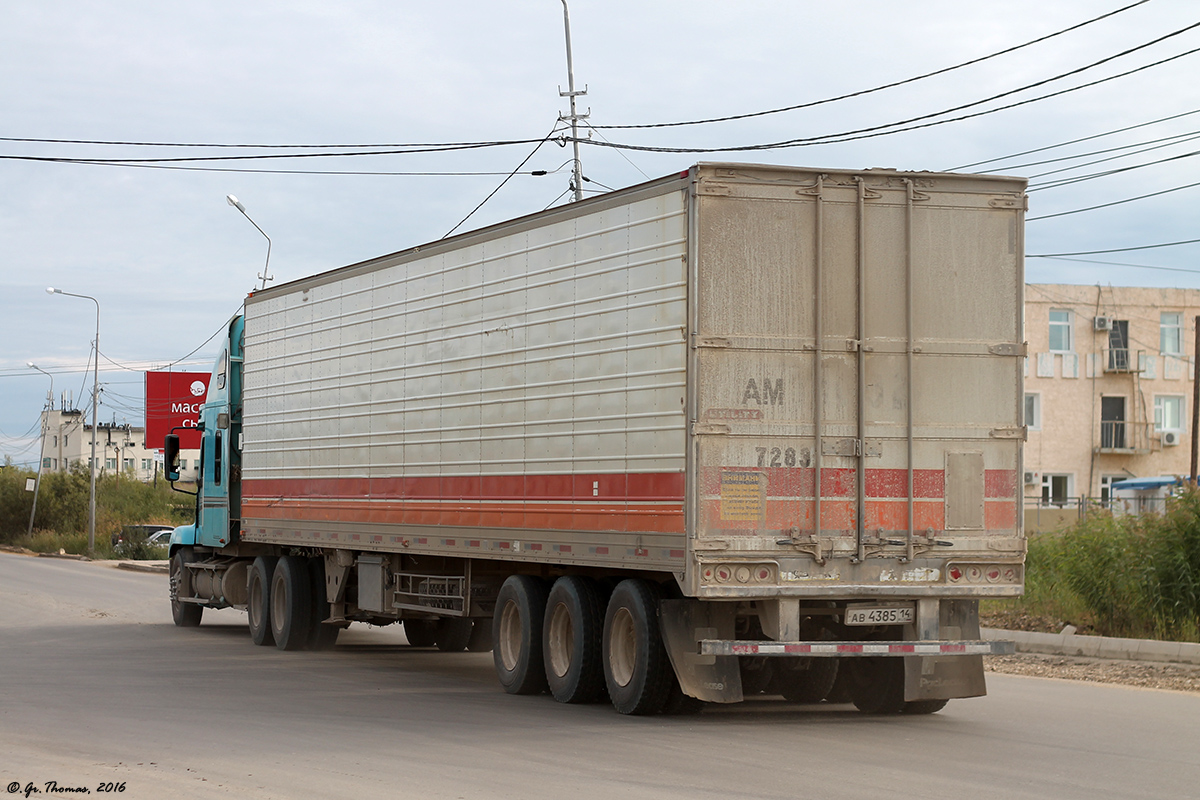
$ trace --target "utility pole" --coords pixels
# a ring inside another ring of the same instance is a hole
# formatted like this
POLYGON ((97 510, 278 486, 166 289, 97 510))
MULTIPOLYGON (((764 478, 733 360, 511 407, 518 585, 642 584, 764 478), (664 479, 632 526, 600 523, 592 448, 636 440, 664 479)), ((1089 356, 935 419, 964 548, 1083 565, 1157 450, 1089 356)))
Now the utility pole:
POLYGON ((568 74, 568 92, 559 91, 560 97, 569 97, 570 113, 566 118, 560 114, 560 121, 570 121, 571 125, 574 161, 572 184, 570 188, 574 190, 575 201, 581 201, 583 197, 582 183, 583 179, 578 136, 578 120, 588 118, 591 113, 577 114, 576 97, 587 95, 586 84, 584 90, 576 92, 574 79, 569 14, 567 0, 562 0, 564 8, 564 21, 566 41, 566 51, 568 74))

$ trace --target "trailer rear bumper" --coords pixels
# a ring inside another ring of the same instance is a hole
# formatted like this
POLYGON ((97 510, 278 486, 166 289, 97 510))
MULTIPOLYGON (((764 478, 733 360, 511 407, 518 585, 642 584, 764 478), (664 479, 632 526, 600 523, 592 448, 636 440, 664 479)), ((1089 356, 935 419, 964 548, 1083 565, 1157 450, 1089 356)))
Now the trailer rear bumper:
POLYGON ((1001 655, 1014 654, 1015 642, 974 640, 959 641, 879 642, 843 642, 829 641, 807 642, 789 642, 706 639, 698 642, 700 656, 721 656, 834 657, 839 658, 856 657, 956 656, 1001 655))

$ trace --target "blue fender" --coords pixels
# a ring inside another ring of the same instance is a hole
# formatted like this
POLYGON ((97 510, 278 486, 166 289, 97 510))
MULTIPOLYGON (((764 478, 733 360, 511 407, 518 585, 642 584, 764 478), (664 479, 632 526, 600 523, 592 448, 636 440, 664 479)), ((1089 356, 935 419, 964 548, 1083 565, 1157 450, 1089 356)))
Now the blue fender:
POLYGON ((196 544, 196 527, 193 523, 175 528, 171 535, 169 545, 169 552, 172 556, 179 546, 191 546, 196 544))

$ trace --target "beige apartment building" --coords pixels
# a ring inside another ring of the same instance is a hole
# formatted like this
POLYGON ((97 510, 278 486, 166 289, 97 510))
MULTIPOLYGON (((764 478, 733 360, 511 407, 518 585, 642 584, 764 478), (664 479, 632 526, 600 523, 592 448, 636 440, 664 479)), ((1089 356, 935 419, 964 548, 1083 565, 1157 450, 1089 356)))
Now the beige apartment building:
POLYGON ((1028 350, 1025 379, 1025 417, 1028 430, 1024 467, 1027 528, 1045 528, 1042 509, 1063 509, 1067 516, 1077 515, 1082 504, 1109 501, 1112 483, 1128 478, 1187 475, 1190 469, 1192 384, 1194 373, 1195 318, 1200 312, 1200 290, 1187 289, 1031 284, 1026 286, 1025 327, 1028 350))
MULTIPOLYGON (((155 447, 147 447, 144 428, 121 424, 100 423, 96 432, 96 460, 98 464, 98 474, 113 474, 130 475, 144 482, 153 481, 162 471, 162 464, 155 447)), ((84 423, 83 411, 50 409, 42 412, 41 472, 65 471, 74 465, 91 463, 93 425, 84 423)), ((200 450, 181 451, 181 480, 189 482, 196 481, 200 450)))

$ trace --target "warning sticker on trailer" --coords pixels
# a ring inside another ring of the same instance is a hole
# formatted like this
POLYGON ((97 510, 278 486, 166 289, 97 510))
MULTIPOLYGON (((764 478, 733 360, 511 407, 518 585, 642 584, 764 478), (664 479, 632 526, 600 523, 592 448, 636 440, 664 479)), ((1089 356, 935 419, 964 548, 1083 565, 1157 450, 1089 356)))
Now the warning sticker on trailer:
POLYGON ((766 483, 766 475, 760 472, 741 470, 726 470, 721 473, 721 520, 726 521, 757 521, 763 518, 765 505, 766 483))

